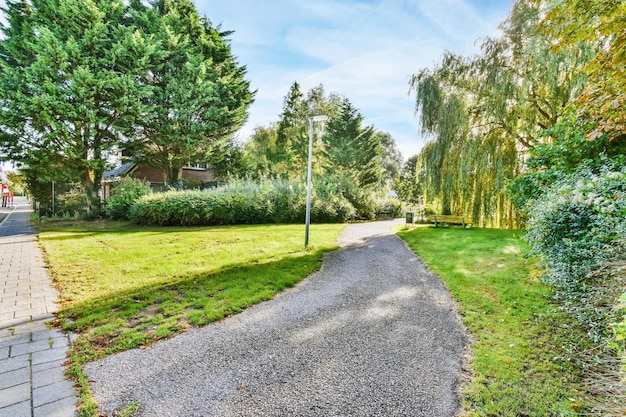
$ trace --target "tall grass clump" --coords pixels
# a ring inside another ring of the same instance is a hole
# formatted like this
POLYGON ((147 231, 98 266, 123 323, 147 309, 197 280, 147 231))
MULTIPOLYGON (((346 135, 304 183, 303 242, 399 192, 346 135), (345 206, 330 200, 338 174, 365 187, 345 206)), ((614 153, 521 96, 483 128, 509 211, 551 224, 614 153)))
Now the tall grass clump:
MULTIPOLYGON (((183 226, 202 225, 255 224, 274 223, 290 223, 299 222, 304 219, 306 203, 306 184, 281 181, 268 181, 256 182, 240 180, 215 189, 202 190, 173 191, 145 196, 136 201, 130 211, 130 219, 136 223, 150 225, 179 225, 183 226)), ((341 193, 330 190, 323 182, 314 187, 311 200, 311 219, 317 222, 344 222, 354 218, 356 214, 354 207, 341 193)))

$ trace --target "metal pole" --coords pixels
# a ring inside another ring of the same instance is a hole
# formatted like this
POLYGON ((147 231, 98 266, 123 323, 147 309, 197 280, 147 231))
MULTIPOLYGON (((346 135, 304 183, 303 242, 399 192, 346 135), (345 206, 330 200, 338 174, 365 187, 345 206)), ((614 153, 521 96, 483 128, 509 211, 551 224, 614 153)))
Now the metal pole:
POLYGON ((54 216, 55 212, 55 183, 56 182, 52 181, 52 216, 54 216))
POLYGON ((311 186, 312 168, 312 153, 313 131, 313 117, 309 117, 309 138, 308 157, 307 180, 307 191, 306 204, 305 227, 305 248, 308 247, 309 237, 310 213, 311 186))

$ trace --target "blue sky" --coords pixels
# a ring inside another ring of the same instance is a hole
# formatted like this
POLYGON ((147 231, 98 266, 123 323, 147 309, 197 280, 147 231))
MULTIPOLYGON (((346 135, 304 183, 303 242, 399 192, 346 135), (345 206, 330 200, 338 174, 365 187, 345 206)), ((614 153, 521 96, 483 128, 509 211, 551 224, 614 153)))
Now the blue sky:
POLYGON ((389 132, 395 139, 405 158, 418 153, 426 140, 419 136, 419 127, 414 112, 414 100, 409 94, 408 78, 420 69, 437 63, 445 50, 465 54, 478 51, 477 40, 486 36, 498 36, 498 26, 507 16, 513 5, 513 0, 268 0, 195 0, 198 11, 223 29, 236 31, 230 36, 232 49, 240 64, 247 66, 249 79, 257 93, 255 102, 251 107, 248 122, 238 134, 240 140, 247 140, 256 125, 266 125, 277 120, 282 110, 283 99, 292 83, 298 80, 304 92, 321 83, 327 92, 341 92, 359 109, 367 124, 372 124, 379 130, 389 132))

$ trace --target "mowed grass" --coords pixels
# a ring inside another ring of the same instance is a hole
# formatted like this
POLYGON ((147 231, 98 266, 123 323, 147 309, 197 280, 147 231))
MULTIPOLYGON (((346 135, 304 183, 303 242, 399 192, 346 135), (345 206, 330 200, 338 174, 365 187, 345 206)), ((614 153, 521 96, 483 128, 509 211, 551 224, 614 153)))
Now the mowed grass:
POLYGON ((81 364, 121 351, 144 346, 180 333, 193 326, 201 326, 239 312, 261 301, 272 299, 276 293, 293 286, 320 267, 323 254, 336 248, 336 238, 345 225, 329 224, 312 225, 309 249, 304 251, 304 225, 267 225, 185 228, 142 227, 125 223, 94 222, 77 224, 53 223, 39 226, 39 238, 54 280, 60 291, 62 303, 57 322, 65 330, 79 334, 70 352, 70 376, 76 380, 81 390, 81 416, 97 415, 97 406, 92 402, 86 375, 82 374, 81 364))
POLYGON ((524 232, 504 230, 418 227, 400 231, 399 234, 433 271, 443 279, 458 303, 461 316, 473 338, 471 363, 472 377, 465 385, 462 393, 463 415, 482 416, 552 416, 577 415, 584 412, 579 389, 584 377, 568 359, 568 347, 585 338, 580 330, 550 302, 550 290, 541 282, 536 259, 528 256, 528 249, 521 237, 524 232))

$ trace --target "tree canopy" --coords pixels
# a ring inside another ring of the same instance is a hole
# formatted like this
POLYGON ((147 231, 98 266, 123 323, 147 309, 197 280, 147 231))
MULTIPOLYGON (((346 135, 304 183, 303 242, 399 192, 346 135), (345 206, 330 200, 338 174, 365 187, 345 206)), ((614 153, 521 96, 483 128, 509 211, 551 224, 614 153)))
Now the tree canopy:
POLYGON ((79 177, 87 190, 94 191, 105 168, 106 152, 121 144, 125 144, 133 135, 134 127, 145 111, 144 101, 150 96, 150 88, 135 81, 149 70, 148 63, 156 47, 129 24, 125 6, 121 0, 104 0, 97 3, 91 0, 8 1, 5 10, 9 23, 2 27, 4 39, 0 40, 0 116, 1 146, 6 157, 39 171, 40 177, 54 179, 61 169, 79 177))
POLYGON ((561 119, 571 98, 581 91, 586 78, 579 72, 591 55, 588 49, 552 51, 554 38, 546 34, 537 33, 542 14, 541 7, 526 0, 518 0, 508 18, 501 24, 502 36, 498 38, 488 38, 483 41, 480 55, 465 57, 447 53, 436 67, 423 69, 411 78, 410 84, 416 98, 416 107, 423 133, 433 138, 419 155, 417 169, 421 174, 425 203, 433 205, 436 211, 472 214, 475 220, 482 219, 491 224, 512 226, 515 221, 513 207, 503 193, 509 180, 516 177, 522 171, 522 163, 528 151, 542 141, 542 132, 555 126, 561 119))
POLYGON ((113 0, 9 0, 3 10, 7 17, 7 24, 1 27, 4 37, 0 41, 0 146, 6 158, 16 161, 37 172, 38 181, 52 181, 62 176, 79 179, 91 195, 96 195, 109 153, 127 150, 140 159, 167 170, 171 181, 179 179, 179 170, 186 163, 203 161, 224 153, 224 144, 243 123, 253 96, 245 77, 245 68, 236 64, 227 40, 228 33, 212 27, 207 19, 199 17, 190 0, 161 0, 152 2, 113 0))
POLYGON ((309 138, 309 117, 318 114, 330 116, 313 150, 314 169, 318 174, 326 176, 337 176, 348 180, 356 186, 365 188, 384 183, 400 171, 402 159, 394 140, 388 133, 378 131, 372 126, 364 126, 363 117, 349 99, 336 94, 326 94, 322 85, 313 88, 305 94, 301 90, 299 83, 294 82, 284 99, 283 110, 278 121, 274 125, 257 127, 249 142, 245 146, 244 157, 251 172, 265 176, 288 178, 300 178, 306 171, 308 142, 309 138))
POLYGON ((139 146, 132 151, 134 159, 147 165, 165 170, 168 184, 176 184, 181 180, 183 167, 190 163, 211 161, 218 165, 226 154, 228 141, 246 120, 248 108, 253 98, 249 83, 245 78, 246 68, 236 64, 226 37, 231 33, 214 28, 206 18, 200 18, 193 4, 188 0, 158 0, 150 7, 134 1, 132 10, 139 30, 157 44, 157 53, 153 54, 149 72, 141 79, 141 83, 150 87, 151 94, 145 103, 150 109, 138 126, 139 146))

